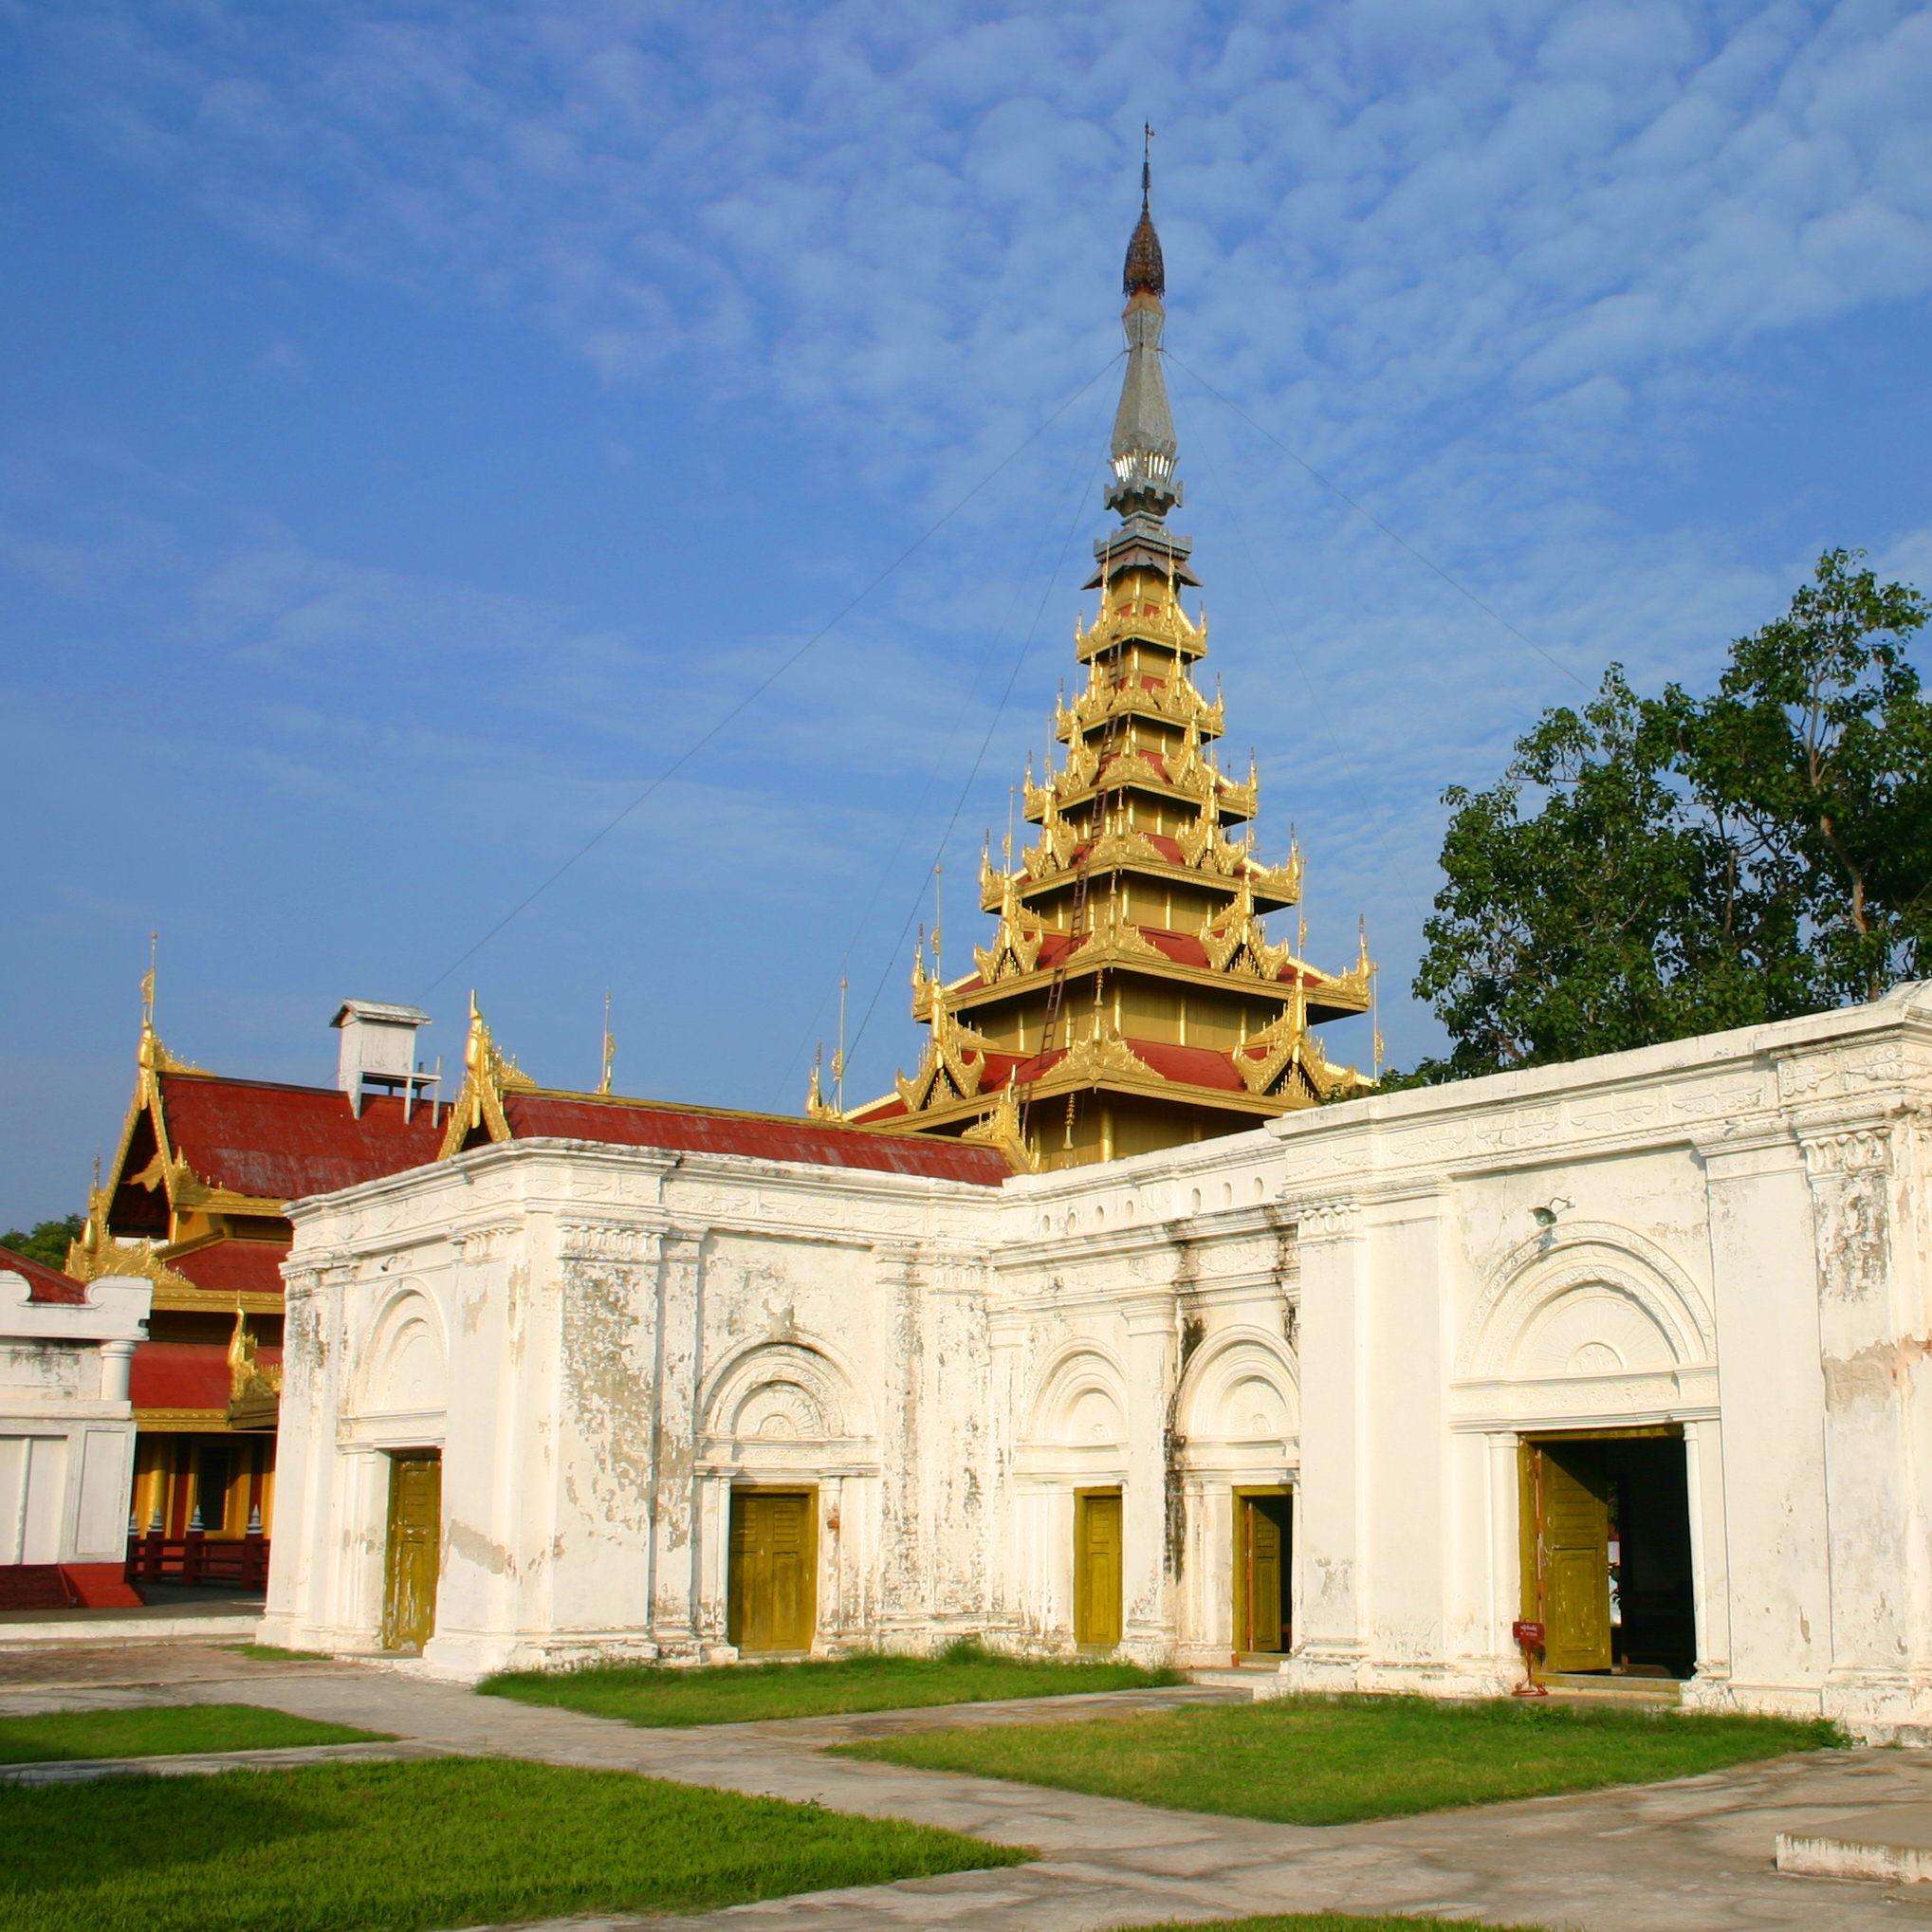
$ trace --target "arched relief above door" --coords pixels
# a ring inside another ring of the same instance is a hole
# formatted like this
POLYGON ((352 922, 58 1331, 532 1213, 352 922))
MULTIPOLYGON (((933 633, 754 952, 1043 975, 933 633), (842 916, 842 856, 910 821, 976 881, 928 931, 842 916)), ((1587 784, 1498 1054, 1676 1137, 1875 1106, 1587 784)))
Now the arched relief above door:
POLYGON ((1715 1327, 1703 1294, 1665 1249, 1634 1230, 1603 1222, 1562 1224, 1524 1242, 1500 1264, 1468 1320, 1457 1364, 1458 1379, 1525 1379, 1667 1371, 1707 1366, 1716 1357, 1715 1327))
POLYGON ((824 1350, 804 1343, 758 1343, 727 1361, 714 1376, 703 1404, 707 1434, 715 1442, 760 1443, 856 1441, 872 1437, 874 1423, 850 1373, 824 1350))
POLYGON ((369 1328, 359 1408, 370 1415, 434 1413, 445 1409, 448 1398, 448 1353, 441 1315, 432 1298, 414 1284, 405 1283, 384 1303, 369 1328))
POLYGON ((1082 1343, 1061 1352, 1048 1366, 1027 1408, 1028 1424, 1025 1439, 1037 1444, 1090 1447, 1122 1444, 1126 1437, 1125 1379, 1117 1364, 1095 1345, 1082 1343))
POLYGON ((1188 1443, 1290 1442, 1298 1438, 1298 1393, 1295 1367, 1283 1345, 1262 1330, 1242 1330, 1217 1336, 1204 1346, 1188 1368, 1177 1408, 1182 1433, 1188 1443))

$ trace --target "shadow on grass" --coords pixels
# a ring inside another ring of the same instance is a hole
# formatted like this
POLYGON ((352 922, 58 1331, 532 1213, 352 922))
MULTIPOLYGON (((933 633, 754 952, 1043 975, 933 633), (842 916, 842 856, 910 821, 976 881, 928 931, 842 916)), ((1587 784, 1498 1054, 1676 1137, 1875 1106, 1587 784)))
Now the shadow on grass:
POLYGON ((500 1672, 476 1685, 480 1693, 621 1720, 641 1726, 687 1726, 1155 1687, 1184 1683, 1179 1671, 1117 1663, 1006 1657, 964 1639, 932 1658, 863 1651, 845 1658, 690 1667, 644 1664, 585 1665, 563 1670, 500 1672))
POLYGON ((799 1892, 1016 1864, 1034 1854, 931 1829, 635 1776, 506 1760, 451 1758, 425 1762, 356 1764, 187 1778, 129 1777, 46 1788, 0 1788, 0 1927, 6 1932, 407 1932, 595 1912, 698 1910, 799 1892))

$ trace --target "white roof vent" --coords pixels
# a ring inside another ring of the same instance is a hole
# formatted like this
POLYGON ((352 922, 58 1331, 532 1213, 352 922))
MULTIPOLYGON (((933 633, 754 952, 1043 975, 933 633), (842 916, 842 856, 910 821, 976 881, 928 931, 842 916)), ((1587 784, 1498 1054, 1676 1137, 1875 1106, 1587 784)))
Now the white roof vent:
POLYGON ((358 1117, 367 1091, 404 1095, 406 1120, 411 1116, 417 1097, 429 1097, 441 1074, 424 1070, 414 1052, 416 1032, 432 1022, 429 1014, 412 1006, 352 1000, 343 1003, 330 1024, 340 1031, 338 1086, 350 1095, 358 1117))

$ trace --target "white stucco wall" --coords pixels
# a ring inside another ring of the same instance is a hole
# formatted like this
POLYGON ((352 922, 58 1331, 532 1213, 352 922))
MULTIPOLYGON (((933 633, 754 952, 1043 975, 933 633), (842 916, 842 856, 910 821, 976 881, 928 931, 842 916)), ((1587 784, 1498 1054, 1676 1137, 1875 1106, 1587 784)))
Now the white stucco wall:
POLYGON ((1516 1680, 1518 1440, 1547 1430, 1674 1425, 1685 1440, 1699 1652, 1691 1702, 1834 1714, 1874 1735, 1932 1720, 1923 1113, 1932 1073, 1932 993, 1906 986, 1876 1005, 1594 1060, 1293 1114, 1251 1133, 989 1189, 849 1170, 560 1142, 520 1142, 297 1205, 270 1641, 368 1649, 378 1624, 386 1449, 435 1444, 445 1451, 445 1570, 429 1665, 455 1672, 587 1654, 723 1655, 725 1530, 734 1482, 814 1483, 819 1492, 819 1644, 929 1644, 966 1628, 1019 1647, 1071 1645, 1074 1492, 1118 1484, 1124 1496, 1126 1649, 1206 1664, 1230 1656, 1233 1496, 1242 1487, 1295 1490, 1294 1641, 1282 1684, 1492 1693, 1516 1680))
POLYGON ((121 1563, 126 1553, 135 1433, 127 1385, 135 1344, 144 1334, 153 1288, 147 1281, 108 1276, 90 1282, 83 1304, 35 1303, 26 1277, 0 1267, 0 1564, 121 1563))

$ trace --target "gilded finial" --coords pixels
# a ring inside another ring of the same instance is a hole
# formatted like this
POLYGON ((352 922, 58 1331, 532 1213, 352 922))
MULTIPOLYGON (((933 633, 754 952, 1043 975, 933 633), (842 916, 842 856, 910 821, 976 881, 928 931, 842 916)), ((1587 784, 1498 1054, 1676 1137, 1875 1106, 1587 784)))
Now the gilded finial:
POLYGON ((612 1091, 615 1047, 615 1041, 611 1027, 611 991, 607 987, 604 996, 604 1008, 600 1082, 597 1090, 599 1095, 608 1095, 612 1091))
POLYGON ((1164 264, 1159 241, 1150 216, 1150 147, 1153 132, 1149 125, 1144 128, 1143 203, 1139 221, 1131 239, 1123 274, 1123 291, 1130 300, 1144 291, 1157 300, 1165 294, 1164 264))

